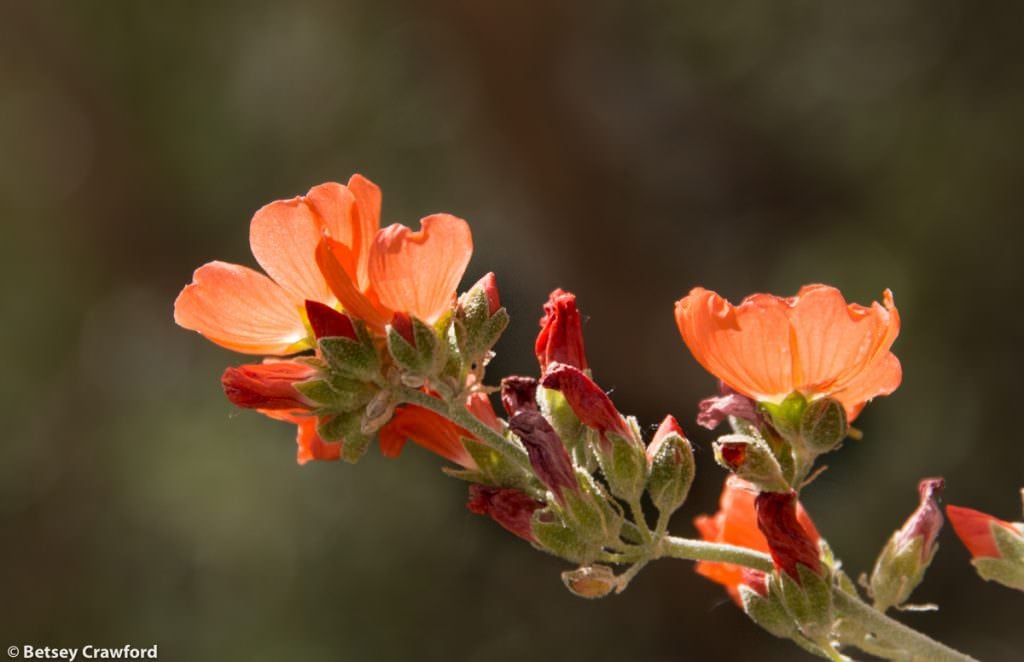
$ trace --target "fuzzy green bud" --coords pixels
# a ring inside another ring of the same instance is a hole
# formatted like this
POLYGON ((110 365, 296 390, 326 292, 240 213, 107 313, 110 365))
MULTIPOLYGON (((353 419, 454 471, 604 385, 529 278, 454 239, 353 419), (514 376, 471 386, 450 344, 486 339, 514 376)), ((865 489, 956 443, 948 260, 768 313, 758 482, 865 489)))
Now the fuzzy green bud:
POLYGON ((829 398, 823 398, 814 401, 807 405, 800 420, 800 436, 805 447, 815 454, 821 454, 832 450, 841 443, 847 434, 847 420, 845 409, 840 402, 829 398))
POLYGON ((739 477, 757 486, 761 491, 772 492, 783 492, 788 490, 790 486, 786 480, 779 462, 766 442, 759 438, 744 435, 734 434, 720 437, 713 445, 716 461, 724 468, 734 473, 739 477))

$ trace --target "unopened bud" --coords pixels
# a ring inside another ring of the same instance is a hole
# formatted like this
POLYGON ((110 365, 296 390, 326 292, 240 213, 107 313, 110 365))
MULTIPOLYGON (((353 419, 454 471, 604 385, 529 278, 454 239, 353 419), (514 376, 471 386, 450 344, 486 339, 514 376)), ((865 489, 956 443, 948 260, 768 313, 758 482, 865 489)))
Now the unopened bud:
POLYGON ((469 486, 469 499, 466 506, 472 513, 489 516, 508 531, 530 542, 536 542, 531 529, 531 522, 534 512, 543 507, 543 502, 534 499, 522 491, 510 488, 498 488, 475 484, 469 486))
MULTIPOLYGON (((791 639, 800 635, 793 618, 782 604, 778 590, 770 590, 768 585, 769 577, 762 572, 757 577, 744 571, 744 583, 739 586, 738 590, 744 611, 755 623, 776 637, 791 639), (751 581, 746 581, 749 577, 751 581)), ((759 571, 748 571, 753 574, 759 571)))
POLYGON ((567 515, 567 522, 574 530, 580 539, 598 548, 614 543, 618 540, 624 519, 618 509, 610 504, 607 495, 590 474, 579 468, 576 472, 579 490, 565 492, 565 511, 567 515))
POLYGON ((647 449, 647 457, 650 472, 647 484, 647 491, 654 505, 663 513, 672 513, 685 501, 694 478, 695 464, 692 448, 675 419, 670 414, 662 422, 647 449))
POLYGON ((610 432, 605 435, 606 443, 598 444, 597 457, 612 494, 630 503, 637 501, 643 493, 647 479, 648 464, 645 452, 632 435, 624 436, 614 432, 610 432))
POLYGON ((995 581, 1009 587, 1024 591, 1024 523, 1013 523, 1004 521, 986 513, 958 506, 948 505, 946 511, 955 532, 973 556, 972 563, 981 577, 986 580, 995 581))
POLYGON ((831 398, 821 398, 808 404, 800 420, 800 436, 807 448, 816 454, 825 453, 835 448, 847 435, 847 419, 845 409, 841 403, 831 398))
POLYGON ((488 273, 459 298, 456 310, 456 334, 458 338, 458 345, 471 370, 481 367, 489 351, 499 339, 509 322, 508 312, 501 307, 497 284, 493 273, 488 273))
POLYGON ((576 306, 575 295, 556 288, 550 295, 549 300, 544 306, 544 315, 540 321, 541 330, 535 342, 535 350, 541 372, 546 372, 550 363, 554 362, 566 364, 585 371, 588 366, 583 342, 581 318, 576 306))
POLYGON ((790 490, 785 492, 761 492, 755 500, 755 505, 758 527, 766 538, 775 567, 799 583, 802 579, 798 567, 803 566, 816 576, 824 575, 816 531, 807 531, 797 518, 797 496, 795 491, 790 490))
POLYGON ((767 443, 758 438, 738 434, 721 436, 713 445, 716 461, 723 467, 766 492, 783 492, 790 489, 780 465, 767 443))
POLYGON ((566 571, 561 574, 563 582, 570 592, 579 597, 590 599, 603 598, 617 588, 618 582, 611 568, 598 564, 588 566, 584 566, 572 571, 566 571))
POLYGON ((221 378, 223 389, 229 400, 238 407, 254 409, 280 410, 301 409, 308 410, 316 407, 316 401, 303 394, 298 388, 301 383, 311 380, 319 373, 315 368, 307 364, 294 361, 273 361, 260 364, 252 364, 227 368, 221 378))
POLYGON ((444 366, 447 356, 446 345, 440 341, 434 329, 418 319, 402 313, 396 313, 387 328, 387 343, 388 349, 396 364, 412 375, 429 377, 434 375, 444 366))
POLYGON ((568 490, 575 491, 579 489, 571 460, 561 440, 548 422, 539 412, 524 410, 511 417, 509 427, 520 439, 526 448, 530 462, 538 478, 553 492, 561 504, 565 501, 564 493, 568 490))
POLYGON ((540 383, 546 388, 560 391, 564 396, 581 422, 604 435, 608 432, 613 432, 625 437, 631 436, 632 432, 605 392, 585 374, 577 368, 566 364, 555 363, 550 365, 540 383))
POLYGON ((889 540, 876 561, 870 580, 870 590, 876 608, 881 611, 904 603, 922 580, 937 551, 936 539, 943 525, 943 516, 936 500, 944 485, 943 478, 928 478, 919 483, 920 505, 905 523, 889 540))
POLYGON ((380 375, 380 361, 377 349, 366 332, 362 322, 353 323, 354 336, 341 335, 323 337, 318 340, 319 351, 333 374, 368 382, 376 381, 380 375))

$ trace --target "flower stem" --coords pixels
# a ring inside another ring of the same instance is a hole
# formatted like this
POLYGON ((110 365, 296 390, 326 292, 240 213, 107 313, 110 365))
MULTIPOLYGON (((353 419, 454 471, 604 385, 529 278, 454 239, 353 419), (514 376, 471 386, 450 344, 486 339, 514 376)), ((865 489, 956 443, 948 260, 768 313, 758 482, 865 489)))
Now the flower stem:
POLYGON ((660 556, 664 556, 686 560, 719 562, 730 563, 767 572, 772 572, 774 568, 769 555, 743 547, 683 538, 667 536, 660 543, 660 556))

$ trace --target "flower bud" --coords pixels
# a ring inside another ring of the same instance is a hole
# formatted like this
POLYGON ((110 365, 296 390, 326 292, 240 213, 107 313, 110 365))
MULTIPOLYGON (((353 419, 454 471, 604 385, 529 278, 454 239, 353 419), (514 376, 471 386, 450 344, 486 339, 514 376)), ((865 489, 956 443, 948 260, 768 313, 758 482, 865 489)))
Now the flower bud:
POLYGON ((948 504, 946 511, 955 532, 973 556, 972 563, 981 577, 986 580, 995 581, 1009 587, 1024 591, 1024 523, 1013 523, 1004 521, 982 512, 948 504))
POLYGON ((659 511, 666 514, 674 512, 686 499, 695 474, 695 464, 692 447, 674 417, 668 415, 662 422, 647 449, 646 455, 649 466, 649 476, 647 484, 647 491, 652 501, 659 511))
POLYGON ((632 432, 606 394, 592 380, 576 367, 567 364, 555 363, 550 365, 541 382, 541 386, 561 392, 580 421, 604 435, 609 432, 614 432, 624 437, 632 437, 632 432))
POLYGON ((785 478, 781 466, 768 445, 763 440, 745 435, 734 434, 720 437, 713 445, 716 461, 723 467, 765 492, 784 492, 790 488, 785 478))
POLYGON ((508 416, 511 417, 522 411, 538 411, 537 394, 538 382, 534 378, 518 376, 512 376, 501 379, 501 402, 508 416))
POLYGON ((456 310, 456 330, 457 344, 471 370, 478 369, 509 323, 508 313, 501 306, 496 281, 493 273, 488 273, 459 298, 456 310))
POLYGON ((318 373, 317 369, 307 364, 294 361, 273 361, 268 363, 247 365, 227 368, 221 378, 222 386, 227 397, 235 405, 243 408, 272 410, 313 409, 317 404, 297 389, 297 385, 314 378, 318 373))
POLYGON ((327 337, 342 337, 351 340, 358 340, 352 319, 347 315, 318 301, 306 300, 305 305, 306 316, 316 339, 327 337))
POLYGON ((539 412, 524 410, 511 417, 509 427, 520 439, 526 448, 531 465, 538 478, 553 492, 560 503, 565 503, 564 494, 565 490, 578 491, 579 487, 576 480, 575 473, 571 460, 561 440, 548 422, 539 412))
POLYGON ((580 315, 576 307, 575 295, 556 288, 550 295, 549 300, 544 306, 544 315, 540 321, 541 330, 535 342, 535 350, 542 374, 546 371, 550 363, 554 362, 566 364, 581 370, 588 369, 584 347, 580 315))
POLYGON ((760 492, 755 501, 758 528, 766 538, 775 567, 783 572, 798 583, 802 580, 798 567, 803 566, 813 574, 819 576, 823 575, 817 532, 807 531, 797 519, 797 495, 794 490, 783 492, 760 492))
POLYGON ((522 491, 510 488, 498 488, 475 484, 469 486, 469 499, 466 507, 475 514, 490 516, 497 523, 510 532, 530 542, 536 542, 532 532, 531 523, 534 512, 543 507, 543 502, 534 499, 522 491))
POLYGON ((637 501, 643 493, 647 480, 648 463, 643 447, 637 443, 633 434, 627 437, 610 431, 605 437, 607 443, 598 444, 597 453, 598 460, 611 492, 615 496, 631 503, 637 501))
POLYGON ((573 529, 576 539, 585 544, 588 550, 599 551, 603 546, 617 542, 622 526, 623 518, 617 507, 612 506, 607 495, 590 474, 577 468, 576 475, 580 490, 564 491, 566 524, 573 529))
POLYGON ((396 364, 413 376, 428 377, 434 376, 444 366, 447 356, 447 346, 440 341, 434 329, 418 319, 403 313, 396 313, 387 328, 387 343, 388 349, 396 364))
POLYGON ((793 392, 780 403, 758 402, 759 409, 767 415, 773 427, 784 437, 788 440, 792 440, 799 435, 801 419, 807 406, 807 399, 798 392, 793 392))
POLYGON ((799 636, 799 632, 792 618, 781 601, 777 591, 770 591, 768 585, 769 578, 766 574, 753 570, 744 569, 744 581, 738 589, 744 611, 755 623, 776 637, 790 639, 799 636))
POLYGON ((576 596, 589 599, 603 598, 617 588, 618 582, 611 568, 598 564, 584 566, 572 571, 565 571, 561 575, 564 585, 576 596))
POLYGON ((800 420, 800 436, 806 448, 816 454, 821 454, 832 450, 847 436, 847 419, 845 409, 839 401, 829 398, 820 398, 807 405, 800 420))
POLYGON ((364 456, 374 437, 361 431, 362 412, 342 412, 335 414, 330 414, 319 417, 316 428, 317 435, 323 440, 343 442, 341 446, 340 458, 350 463, 355 464, 364 456))
POLYGON ((898 531, 890 538, 877 560, 870 578, 870 590, 876 608, 883 612, 890 607, 903 604, 921 581, 937 550, 936 540, 943 524, 943 516, 935 498, 944 488, 943 478, 929 478, 919 482, 920 505, 898 531))

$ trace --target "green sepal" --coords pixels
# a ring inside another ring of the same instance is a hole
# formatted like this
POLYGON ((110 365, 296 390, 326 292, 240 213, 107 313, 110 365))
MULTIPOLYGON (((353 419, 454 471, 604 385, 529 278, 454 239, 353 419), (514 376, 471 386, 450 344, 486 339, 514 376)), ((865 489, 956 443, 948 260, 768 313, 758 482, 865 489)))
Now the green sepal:
POLYGON ((820 398, 807 405, 800 420, 799 435, 806 448, 814 454, 821 454, 835 449, 847 435, 848 427, 845 409, 842 404, 832 398, 820 398))
POLYGON ((686 500, 695 475, 695 461, 691 444, 683 437, 673 432, 663 439, 657 453, 651 460, 649 475, 646 489, 653 503, 660 512, 667 515, 679 508, 686 500))
POLYGON ((928 558, 922 558, 922 549, 925 539, 921 536, 912 538, 908 544, 899 545, 899 532, 891 537, 877 559, 868 584, 875 608, 883 612, 890 607, 905 603, 913 591, 920 584, 938 549, 938 544, 934 544, 928 558))
POLYGON ((361 433, 361 414, 356 412, 324 416, 319 418, 317 428, 317 434, 326 441, 342 441, 342 447, 341 458, 347 462, 355 464, 365 454, 372 440, 372 436, 361 433))
POLYGON ((795 437, 799 432, 801 419, 807 405, 805 397, 798 392, 793 392, 784 399, 782 403, 776 404, 768 402, 758 402, 759 409, 769 417, 775 429, 785 437, 790 438, 795 437))
POLYGON ((577 532, 581 539, 595 543, 599 548, 606 544, 611 544, 618 540, 624 517, 610 502, 608 497, 590 474, 578 468, 576 474, 581 490, 567 490, 563 491, 567 521, 577 532))
POLYGON ((380 361, 377 350, 372 341, 366 334, 363 324, 357 321, 356 328, 360 340, 354 340, 344 337, 326 337, 319 340, 320 351, 332 371, 345 376, 364 381, 376 381, 380 375, 380 361))
POLYGON ((457 316, 456 333, 460 350, 468 363, 479 363, 497 342, 509 323, 510 318, 506 308, 500 307, 492 316, 486 293, 482 287, 475 287, 460 298, 457 316))
POLYGON ((775 576, 779 578, 780 596, 782 602, 801 632, 808 638, 814 641, 822 641, 829 635, 834 619, 832 608, 831 586, 828 578, 820 577, 802 564, 797 564, 799 583, 783 571, 776 571, 775 576))
POLYGON ((592 473, 596 468, 596 459, 592 451, 593 443, 597 441, 596 433, 582 424, 561 392, 537 386, 536 400, 543 415, 550 423, 567 448, 575 466, 581 467, 592 473))
POLYGON ((536 511, 531 521, 531 527, 536 546, 540 549, 575 563, 586 564, 593 560, 600 551, 600 545, 595 545, 593 541, 585 539, 580 536, 577 528, 568 526, 549 509, 536 511))
POLYGON ((511 487, 520 488, 524 486, 526 478, 521 470, 504 456, 486 445, 464 437, 462 443, 478 467, 478 471, 481 480, 477 481, 487 485, 498 487, 511 487))
POLYGON ((334 405, 337 395, 337 393, 331 388, 326 379, 316 379, 308 381, 295 383, 294 389, 307 398, 321 405, 330 407, 334 405))
POLYGON ((413 375, 432 377, 438 374, 445 363, 447 356, 447 344, 441 342, 435 329, 416 318, 411 317, 414 344, 410 344, 391 324, 387 326, 387 343, 389 352, 397 365, 413 375))
POLYGON ((972 563, 981 577, 986 580, 993 581, 1018 590, 1024 591, 1024 536, 1015 534, 1007 530, 999 523, 991 522, 990 529, 1001 557, 981 557, 973 559, 972 563))
POLYGON ((769 589, 769 596, 762 596, 756 591, 743 584, 739 585, 739 592, 745 613, 758 625, 776 637, 791 639, 800 634, 793 619, 782 604, 777 590, 774 586, 774 582, 769 581, 765 583, 769 589))
POLYGON ((598 460, 610 490, 613 495, 629 503, 634 502, 640 498, 646 485, 648 467, 644 449, 636 442, 614 432, 606 432, 605 437, 608 444, 598 444, 598 460))

